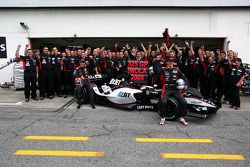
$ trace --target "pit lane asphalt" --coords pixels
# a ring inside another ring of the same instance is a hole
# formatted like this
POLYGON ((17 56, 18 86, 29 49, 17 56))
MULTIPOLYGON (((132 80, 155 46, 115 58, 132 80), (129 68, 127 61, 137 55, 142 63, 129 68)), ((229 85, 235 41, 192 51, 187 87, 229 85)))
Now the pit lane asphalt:
POLYGON ((0 112, 0 167, 60 167, 87 167, 91 166, 110 167, 116 166, 123 167, 136 167, 140 166, 145 167, 159 166, 170 167, 178 166, 192 167, 196 166, 217 167, 243 167, 250 166, 250 112, 246 110, 244 111, 233 111, 226 105, 215 115, 205 120, 189 117, 187 119, 190 124, 186 127, 181 125, 177 122, 168 122, 163 126, 158 125, 159 117, 157 113, 144 111, 143 112, 122 110, 99 106, 94 110, 87 105, 79 110, 75 109, 75 103, 69 108, 60 113, 50 112, 54 108, 34 108, 30 109, 19 107, 1 107, 0 112), (18 150, 53 150, 76 151, 91 151, 104 152, 104 157, 98 157, 36 156, 12 155, 18 150), (161 158, 161 153, 183 153, 206 154, 240 154, 244 156, 246 160, 242 161, 228 160, 204 160, 182 159, 165 159, 161 158), (203 138, 212 139, 214 143, 139 143, 134 140, 137 138, 203 138), (87 141, 57 141, 35 140, 24 140, 24 137, 29 135, 58 136, 86 136, 91 139, 87 141))

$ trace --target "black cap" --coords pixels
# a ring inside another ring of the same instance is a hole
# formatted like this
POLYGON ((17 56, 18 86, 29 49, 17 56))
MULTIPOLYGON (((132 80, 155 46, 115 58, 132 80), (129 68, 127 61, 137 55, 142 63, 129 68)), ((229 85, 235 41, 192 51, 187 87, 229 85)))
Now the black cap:
POLYGON ((168 56, 167 59, 168 62, 174 62, 174 57, 170 56, 168 56))

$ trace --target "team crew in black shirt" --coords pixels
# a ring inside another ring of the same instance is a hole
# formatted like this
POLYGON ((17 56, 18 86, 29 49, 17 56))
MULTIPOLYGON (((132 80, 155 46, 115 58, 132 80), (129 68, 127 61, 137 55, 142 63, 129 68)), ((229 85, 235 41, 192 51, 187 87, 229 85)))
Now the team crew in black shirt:
POLYGON ((24 92, 25 96, 25 100, 27 103, 30 99, 30 91, 32 92, 31 94, 31 98, 35 100, 39 100, 37 99, 36 88, 36 84, 38 76, 38 63, 37 59, 33 57, 33 51, 30 49, 27 50, 27 55, 25 56, 20 56, 19 51, 21 47, 21 45, 18 45, 17 47, 16 54, 16 58, 20 59, 21 62, 23 62, 24 76, 25 90, 24 92))
POLYGON ((121 47, 116 43, 114 47, 109 49, 104 47, 100 48, 92 48, 88 47, 84 49, 80 48, 74 49, 67 48, 60 53, 56 47, 50 48, 44 46, 42 54, 36 49, 25 49, 25 56, 19 56, 20 45, 17 46, 16 57, 23 61, 24 69, 25 91, 25 100, 30 101, 30 90, 31 92, 31 98, 37 100, 36 89, 36 83, 38 78, 39 92, 40 101, 47 97, 51 99, 56 95, 60 97, 64 94, 65 99, 69 95, 74 93, 74 71, 80 66, 80 62, 84 63, 84 68, 88 70, 88 75, 105 74, 107 81, 113 78, 124 80, 129 80, 130 76, 128 73, 128 60, 141 61, 148 61, 149 66, 153 67, 153 74, 149 75, 147 83, 150 85, 157 85, 161 88, 163 84, 161 76, 166 68, 170 56, 174 67, 181 71, 185 76, 190 87, 199 88, 202 94, 206 98, 213 98, 220 101, 224 97, 223 102, 228 103, 237 110, 240 107, 239 92, 240 87, 244 79, 245 71, 242 65, 241 61, 238 57, 238 53, 228 49, 225 51, 217 49, 215 55, 214 51, 206 49, 202 46, 194 48, 194 41, 186 41, 181 47, 174 43, 170 44, 163 42, 159 47, 158 43, 153 46, 150 42, 147 49, 143 42, 136 46, 131 46, 127 44, 121 47))

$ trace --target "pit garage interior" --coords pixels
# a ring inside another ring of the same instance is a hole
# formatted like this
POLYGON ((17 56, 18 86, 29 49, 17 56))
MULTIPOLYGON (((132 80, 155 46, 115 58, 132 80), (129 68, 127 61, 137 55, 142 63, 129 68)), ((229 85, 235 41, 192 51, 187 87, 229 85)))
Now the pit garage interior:
MULTIPOLYGON (((150 41, 153 45, 157 43, 159 44, 159 47, 164 40, 165 39, 157 37, 153 38, 134 38, 136 37, 130 38, 121 37, 117 38, 81 38, 75 37, 77 38, 30 38, 30 42, 33 48, 36 48, 41 50, 42 51, 43 46, 48 46, 50 50, 52 47, 57 46, 59 50, 59 51, 63 51, 65 47, 69 47, 76 48, 82 47, 85 48, 89 46, 93 48, 105 46, 105 48, 112 50, 114 49, 114 44, 117 43, 121 47, 125 46, 128 42, 131 47, 134 46, 140 46, 140 42, 142 42, 145 46, 147 48, 150 41)), ((183 47, 185 47, 184 43, 186 39, 187 41, 195 40, 194 47, 196 49, 202 45, 205 45, 205 48, 210 50, 223 49, 224 47, 225 38, 181 38, 177 37, 179 38, 170 38, 170 42, 178 44, 178 46, 183 47)))

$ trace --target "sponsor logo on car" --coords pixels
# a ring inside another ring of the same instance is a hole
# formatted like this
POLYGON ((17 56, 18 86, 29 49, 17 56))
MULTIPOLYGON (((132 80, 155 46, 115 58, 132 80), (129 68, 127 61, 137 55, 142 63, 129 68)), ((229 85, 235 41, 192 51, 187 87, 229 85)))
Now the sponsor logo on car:
POLYGON ((118 97, 122 97, 129 98, 131 94, 132 93, 120 92, 118 93, 118 97))
POLYGON ((154 109, 154 106, 150 105, 138 105, 137 108, 137 110, 148 109, 154 109))

